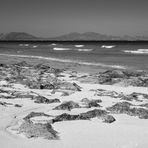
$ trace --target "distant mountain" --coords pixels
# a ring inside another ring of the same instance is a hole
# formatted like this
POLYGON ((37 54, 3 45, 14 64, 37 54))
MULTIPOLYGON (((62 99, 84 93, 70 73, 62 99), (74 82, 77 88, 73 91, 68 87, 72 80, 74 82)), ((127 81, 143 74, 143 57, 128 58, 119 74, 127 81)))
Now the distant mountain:
POLYGON ((12 33, 2 34, 0 36, 0 40, 9 40, 7 41, 14 40, 36 40, 39 38, 37 37, 36 37, 30 34, 23 32, 10 32, 12 33))
POLYGON ((116 36, 110 36, 98 33, 90 32, 82 33, 82 34, 74 32, 75 33, 71 33, 57 37, 51 39, 56 40, 64 40, 62 41, 67 40, 121 40, 121 38, 116 36))
POLYGON ((20 41, 18 40, 23 41, 21 40, 26 41, 30 40, 37 41, 35 40, 40 41, 46 41, 44 40, 49 41, 53 40, 60 41, 78 41, 76 40, 81 41, 103 41, 110 40, 114 41, 115 40, 120 40, 118 41, 123 40, 131 41, 138 40, 148 40, 148 37, 142 36, 134 36, 136 37, 126 36, 121 37, 119 36, 114 36, 108 35, 97 33, 92 32, 80 33, 75 32, 71 33, 56 37, 48 38, 37 37, 27 33, 23 32, 10 32, 12 33, 2 34, 1 32, 0 36, 0 40, 5 41, 20 41))

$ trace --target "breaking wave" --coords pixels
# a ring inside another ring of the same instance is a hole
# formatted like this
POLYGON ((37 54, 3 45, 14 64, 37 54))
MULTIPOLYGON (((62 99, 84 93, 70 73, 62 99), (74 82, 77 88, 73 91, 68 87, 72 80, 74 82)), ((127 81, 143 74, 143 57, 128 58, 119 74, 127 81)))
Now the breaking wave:
POLYGON ((6 54, 0 54, 0 55, 5 56, 13 57, 26 58, 31 58, 38 59, 49 60, 54 61, 67 63, 71 63, 83 65, 93 66, 97 66, 109 68, 123 69, 127 69, 127 68, 126 66, 118 65, 111 65, 100 63, 94 63, 88 62, 78 61, 67 59, 66 60, 64 59, 55 58, 49 57, 37 56, 23 55, 6 54))
POLYGON ((76 49, 79 51, 84 51, 88 52, 94 50, 92 49, 76 49))
POLYGON ((79 48, 80 47, 84 47, 84 45, 76 45, 74 46, 79 48))
POLYGON ((116 46, 114 45, 102 45, 101 48, 109 48, 107 49, 113 48, 116 46))
POLYGON ((55 50, 60 51, 67 50, 72 50, 69 48, 59 48, 56 47, 52 49, 55 50))
POLYGON ((124 50, 125 53, 140 54, 148 54, 148 49, 139 49, 135 50, 124 50))

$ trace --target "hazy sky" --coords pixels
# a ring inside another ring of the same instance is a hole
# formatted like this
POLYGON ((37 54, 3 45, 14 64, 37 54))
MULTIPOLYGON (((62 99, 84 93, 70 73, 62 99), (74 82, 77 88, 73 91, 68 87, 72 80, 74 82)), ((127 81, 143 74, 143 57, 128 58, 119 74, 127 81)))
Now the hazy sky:
POLYGON ((30 33, 38 36, 42 36, 47 37, 56 36, 72 32, 94 32, 103 33, 111 35, 148 35, 148 0, 0 0, 0 32, 6 33, 7 32, 21 31, 30 33))

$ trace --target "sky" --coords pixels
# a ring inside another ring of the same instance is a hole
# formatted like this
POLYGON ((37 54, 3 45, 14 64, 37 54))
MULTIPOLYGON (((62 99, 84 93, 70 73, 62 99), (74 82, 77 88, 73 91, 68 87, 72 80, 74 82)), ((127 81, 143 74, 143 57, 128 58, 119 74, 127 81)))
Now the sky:
POLYGON ((128 35, 132 36, 139 35, 143 35, 148 36, 148 0, 0 0, 0 33, 17 32, 26 32, 37 36, 46 37, 50 37, 57 36, 65 34, 72 32, 77 32, 81 33, 86 32, 95 32, 110 35, 121 35, 119 36, 128 35))

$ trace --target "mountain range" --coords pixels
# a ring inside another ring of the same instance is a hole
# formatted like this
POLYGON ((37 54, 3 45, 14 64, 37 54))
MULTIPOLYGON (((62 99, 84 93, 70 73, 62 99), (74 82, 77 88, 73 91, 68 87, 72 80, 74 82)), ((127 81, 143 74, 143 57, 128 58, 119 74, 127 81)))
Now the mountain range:
POLYGON ((75 32, 67 34, 61 36, 53 37, 49 38, 37 37, 28 33, 22 32, 12 32, 5 34, 1 33, 0 36, 0 40, 3 41, 29 41, 27 40, 32 41, 42 41, 46 40, 46 41, 50 40, 49 41, 53 40, 58 41, 78 41, 76 40, 81 41, 97 41, 120 40, 134 41, 135 40, 148 40, 148 37, 142 36, 134 36, 136 37, 128 36, 124 36, 122 37, 118 36, 114 36, 108 35, 97 33, 91 32, 79 33, 75 32))

